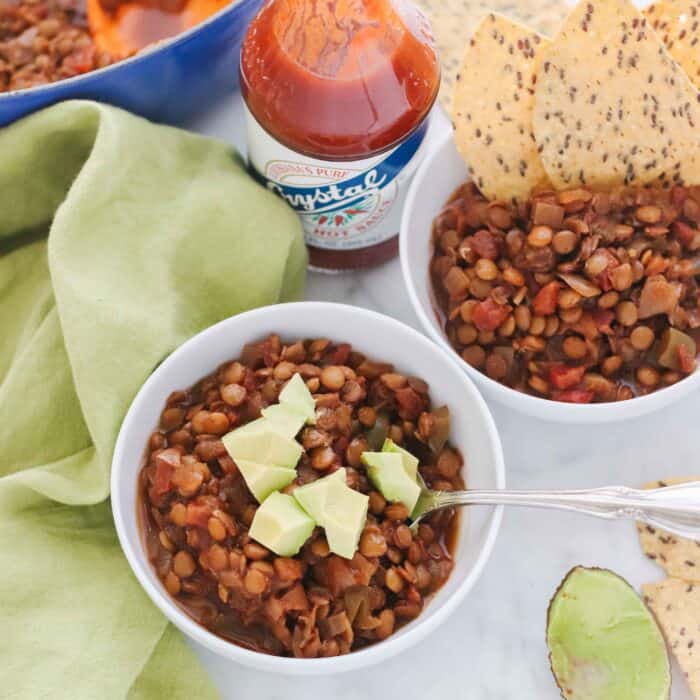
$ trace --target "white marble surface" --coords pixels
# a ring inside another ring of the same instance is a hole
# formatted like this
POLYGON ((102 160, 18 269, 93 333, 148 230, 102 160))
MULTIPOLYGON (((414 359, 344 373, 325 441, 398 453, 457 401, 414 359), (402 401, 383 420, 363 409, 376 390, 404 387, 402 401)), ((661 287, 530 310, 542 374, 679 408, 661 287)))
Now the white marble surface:
MULTIPOLYGON (((554 700, 559 697, 550 673, 544 639, 545 616, 549 598, 566 572, 577 564, 611 567, 635 586, 662 578, 660 570, 642 556, 632 523, 609 523, 571 514, 514 509, 506 513, 494 553, 479 582, 451 620, 419 645, 383 665, 363 671, 361 681, 353 674, 307 679, 262 674, 217 657, 201 648, 196 649, 225 698, 240 700, 386 700, 389 696, 412 700, 425 697, 479 700, 554 700)), ((505 450, 508 485, 515 488, 580 488, 614 484, 637 485, 652 479, 700 473, 700 444, 690 440, 700 408, 700 396, 693 396, 665 411, 626 423, 591 427, 552 425, 528 418, 496 405, 491 406, 505 450)), ((337 301, 375 309, 419 328, 405 291, 397 260, 379 269, 350 275, 308 275, 307 299, 337 301)), ((195 127, 242 147, 240 108, 236 98, 195 127)), ((691 700, 691 696, 675 668, 672 700, 691 700)))

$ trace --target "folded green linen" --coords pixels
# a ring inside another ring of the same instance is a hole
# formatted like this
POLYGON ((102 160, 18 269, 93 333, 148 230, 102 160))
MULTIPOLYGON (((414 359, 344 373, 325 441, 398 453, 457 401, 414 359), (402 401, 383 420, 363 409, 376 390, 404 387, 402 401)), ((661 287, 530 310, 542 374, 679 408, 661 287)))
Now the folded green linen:
POLYGON ((306 256, 298 220, 288 208, 249 178, 236 154, 222 143, 143 120, 116 109, 87 102, 69 102, 42 111, 0 132, 0 687, 4 698, 138 698, 209 698, 215 690, 177 631, 173 631, 141 590, 118 546, 108 500, 111 455, 120 423, 135 393, 156 365, 184 340, 220 319, 250 308, 302 296, 306 256))

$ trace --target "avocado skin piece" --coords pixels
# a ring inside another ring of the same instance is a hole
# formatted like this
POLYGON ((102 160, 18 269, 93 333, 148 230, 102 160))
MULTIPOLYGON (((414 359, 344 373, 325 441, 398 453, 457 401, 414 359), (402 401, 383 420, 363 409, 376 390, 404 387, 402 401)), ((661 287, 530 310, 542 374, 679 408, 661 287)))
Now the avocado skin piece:
POLYGON ((669 700, 671 679, 669 661, 663 637, 653 617, 632 587, 613 571, 579 566, 572 569, 563 580, 550 602, 547 623, 547 642, 551 669, 562 696, 567 700, 669 700))
POLYGON ((415 456, 395 443, 388 437, 384 442, 382 448, 382 452, 396 453, 401 455, 404 468, 408 476, 417 481, 417 476, 419 461, 415 456))

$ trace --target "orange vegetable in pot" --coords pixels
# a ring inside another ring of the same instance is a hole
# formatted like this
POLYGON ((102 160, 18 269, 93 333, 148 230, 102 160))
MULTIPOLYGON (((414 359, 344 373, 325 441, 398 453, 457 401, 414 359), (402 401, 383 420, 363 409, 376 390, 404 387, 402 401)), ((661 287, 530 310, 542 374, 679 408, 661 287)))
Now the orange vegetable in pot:
POLYGON ((152 44, 175 36, 200 23, 229 4, 229 0, 87 0, 87 10, 89 26, 95 42, 99 50, 107 52, 113 56, 123 58, 139 51, 152 44))

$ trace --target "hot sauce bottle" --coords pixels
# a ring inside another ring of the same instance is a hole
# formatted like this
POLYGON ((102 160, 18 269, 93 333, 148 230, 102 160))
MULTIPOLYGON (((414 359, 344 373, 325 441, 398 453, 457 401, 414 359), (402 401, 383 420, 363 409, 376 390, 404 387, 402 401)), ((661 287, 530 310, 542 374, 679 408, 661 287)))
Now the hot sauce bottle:
POLYGON ((397 254, 400 213, 407 186, 420 157, 431 108, 437 95, 440 78, 439 63, 427 20, 412 3, 401 0, 268 0, 251 24, 243 44, 241 60, 241 82, 247 113, 249 159, 252 172, 270 189, 280 194, 299 214, 303 223, 312 267, 329 271, 369 267, 385 262, 397 254))

